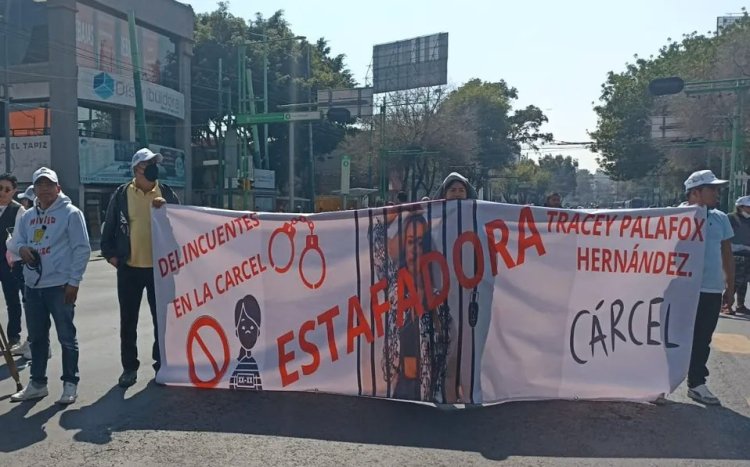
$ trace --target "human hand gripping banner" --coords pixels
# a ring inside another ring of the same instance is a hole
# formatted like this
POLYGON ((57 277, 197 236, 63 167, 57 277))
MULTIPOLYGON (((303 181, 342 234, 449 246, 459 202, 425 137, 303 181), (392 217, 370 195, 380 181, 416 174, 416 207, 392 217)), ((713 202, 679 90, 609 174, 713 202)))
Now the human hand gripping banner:
POLYGON ((687 375, 696 307, 703 268, 705 211, 692 207, 633 210, 572 211, 464 200, 453 200, 311 215, 241 212, 169 205, 152 211, 154 268, 162 365, 156 381, 170 385, 257 390, 316 391, 447 404, 481 404, 515 400, 574 399, 651 400, 676 388, 687 375))

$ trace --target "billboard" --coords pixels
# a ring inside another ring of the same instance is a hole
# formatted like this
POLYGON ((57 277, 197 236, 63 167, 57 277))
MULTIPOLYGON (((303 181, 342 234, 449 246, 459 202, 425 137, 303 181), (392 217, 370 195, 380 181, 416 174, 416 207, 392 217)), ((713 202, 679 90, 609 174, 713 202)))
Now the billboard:
POLYGON ((10 137, 11 153, 11 166, 9 171, 5 166, 5 140, 0 138, 0 173, 11 172, 16 176, 20 184, 31 183, 32 175, 34 171, 43 166, 51 166, 50 136, 30 136, 26 137, 10 137))
POLYGON ((373 115, 373 88, 334 89, 319 90, 317 94, 317 101, 319 110, 326 110, 332 108, 342 108, 348 110, 352 117, 368 117, 373 115))
POLYGON ((395 42, 377 45, 373 49, 373 84, 375 93, 379 93, 447 84, 448 37, 448 33, 439 33, 395 42))
MULTIPOLYGON (((82 184, 119 184, 124 183, 133 178, 131 164, 132 156, 138 148, 136 142, 110 140, 110 139, 80 137, 79 141, 80 179, 82 184)), ((151 150, 162 154, 163 159, 159 166, 159 180, 174 187, 183 187, 185 183, 185 154, 183 150, 157 145, 148 145, 151 150)))
MULTIPOLYGON (((78 66, 78 98, 84 100, 135 107, 136 103, 134 82, 131 76, 117 74, 78 66)), ((180 119, 184 119, 185 115, 184 95, 170 88, 146 81, 142 81, 143 102, 145 110, 165 114, 180 119)))

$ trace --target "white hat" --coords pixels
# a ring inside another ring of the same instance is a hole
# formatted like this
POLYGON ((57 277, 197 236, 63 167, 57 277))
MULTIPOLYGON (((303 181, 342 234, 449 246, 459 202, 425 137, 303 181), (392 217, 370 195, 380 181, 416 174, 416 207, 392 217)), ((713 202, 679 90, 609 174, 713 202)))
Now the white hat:
POLYGON ((739 198, 736 201, 735 205, 738 206, 743 206, 750 207, 750 196, 743 196, 739 198))
POLYGON ((133 168, 139 163, 148 161, 156 157, 158 163, 162 162, 163 158, 162 154, 152 152, 149 148, 142 148, 136 152, 133 156, 131 164, 131 168, 133 168))
POLYGON ((46 167, 41 167, 33 173, 32 178, 32 183, 36 183, 39 178, 46 178, 53 182, 57 184, 58 182, 58 177, 56 172, 46 167))
POLYGON ((27 199, 33 202, 36 198, 34 191, 33 186, 29 186, 23 193, 19 195, 19 199, 27 199))
POLYGON ((714 175, 712 171, 708 170, 695 171, 697 172, 692 173, 684 183, 685 189, 686 191, 700 186, 711 185, 723 185, 728 183, 728 181, 719 179, 714 175))

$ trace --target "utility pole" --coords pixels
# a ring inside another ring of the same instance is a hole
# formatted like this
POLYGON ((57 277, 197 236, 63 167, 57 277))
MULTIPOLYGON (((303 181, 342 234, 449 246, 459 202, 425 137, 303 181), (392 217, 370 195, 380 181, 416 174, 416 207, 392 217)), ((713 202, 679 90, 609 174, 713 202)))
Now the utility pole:
POLYGON ((295 165, 294 155, 295 151, 295 122, 291 121, 288 126, 289 130, 289 155, 288 166, 289 172, 288 176, 289 190, 289 212, 294 212, 295 207, 294 203, 295 193, 294 179, 295 165))
MULTIPOLYGON (((264 63, 263 90, 263 113, 267 115, 269 102, 268 97, 268 68, 269 64, 268 57, 268 38, 264 33, 263 37, 264 45, 264 53, 263 57, 264 63)), ((265 169, 270 169, 270 159, 268 151, 269 128, 267 122, 264 125, 264 142, 263 163, 262 167, 265 169)))
POLYGON ((143 101, 143 95, 141 82, 140 63, 140 58, 136 30, 135 14, 133 10, 129 10, 128 16, 131 51, 131 60, 133 64, 133 70, 134 88, 136 104, 136 110, 135 114, 138 139, 142 147, 148 147, 148 136, 146 128, 145 113, 143 101))
POLYGON ((217 148, 219 163, 219 174, 218 197, 218 207, 222 209, 224 208, 224 195, 225 173, 225 166, 223 128, 223 97, 223 62, 222 58, 218 58, 218 117, 217 134, 219 137, 219 141, 217 141, 217 148))
MULTIPOLYGON (((315 167, 313 143, 313 135, 312 120, 308 124, 309 163, 310 175, 310 212, 315 212, 315 167)), ((308 43, 307 52, 307 67, 308 89, 308 103, 312 104, 311 61, 311 51, 312 45, 308 43)), ((308 111, 312 111, 312 105, 308 106, 308 111)))
POLYGON ((9 42, 10 38, 9 29, 10 0, 6 0, 5 5, 5 11, 3 16, 4 34, 4 84, 3 88, 4 108, 4 121, 5 143, 5 172, 12 173, 11 163, 12 159, 11 154, 11 144, 10 111, 11 98, 10 95, 10 85, 9 62, 8 56, 9 52, 9 42))

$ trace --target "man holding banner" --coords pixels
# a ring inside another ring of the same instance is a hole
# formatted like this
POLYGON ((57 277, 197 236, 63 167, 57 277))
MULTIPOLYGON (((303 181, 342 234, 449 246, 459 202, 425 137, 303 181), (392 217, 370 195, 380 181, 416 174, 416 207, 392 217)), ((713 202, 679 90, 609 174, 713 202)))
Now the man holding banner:
POLYGON ((121 361, 123 368, 123 372, 118 381, 120 387, 126 388, 135 384, 140 363, 137 357, 137 325, 143 291, 145 288, 154 327, 154 342, 152 352, 154 370, 158 372, 160 365, 160 356, 158 339, 151 239, 151 207, 160 208, 164 203, 179 204, 179 200, 174 192, 168 185, 158 182, 158 164, 162 159, 161 154, 154 153, 146 147, 134 153, 131 164, 134 176, 133 180, 120 186, 112 196, 107 211, 101 244, 102 255, 117 269, 118 297, 120 308, 121 361))
POLYGON ((710 344, 718 319, 723 302, 726 307, 731 308, 734 300, 734 277, 735 273, 731 242, 734 233, 727 215, 715 208, 718 204, 720 188, 729 182, 718 178, 709 170, 702 170, 693 173, 684 183, 688 198, 687 205, 706 206, 708 226, 706 234, 703 276, 695 323, 691 357, 688 375, 688 396, 696 401, 709 405, 720 405, 720 400, 706 387, 706 379, 709 374, 706 364, 710 353, 710 344))

